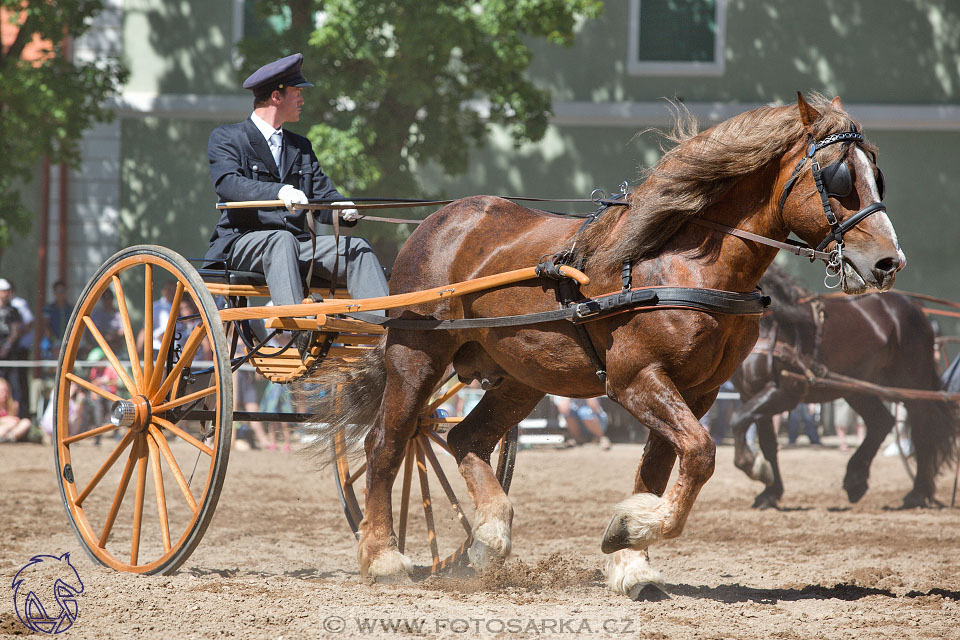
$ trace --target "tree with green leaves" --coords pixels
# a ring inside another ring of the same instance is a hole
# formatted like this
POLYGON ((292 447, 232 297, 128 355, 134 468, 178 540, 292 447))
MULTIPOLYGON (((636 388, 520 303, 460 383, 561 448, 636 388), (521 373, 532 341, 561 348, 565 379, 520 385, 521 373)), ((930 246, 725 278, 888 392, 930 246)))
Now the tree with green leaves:
POLYGON ((17 233, 25 233, 29 228, 31 213, 21 201, 21 192, 34 178, 42 158, 47 155, 52 162, 75 164, 79 161, 79 143, 84 131, 94 123, 108 120, 112 114, 102 105, 125 79, 127 73, 120 61, 74 62, 65 53, 70 41, 88 31, 92 18, 103 9, 101 0, 0 0, 0 11, 7 23, 0 34, 0 247, 8 245, 17 233))
POLYGON ((466 171, 470 148, 482 144, 490 124, 505 125, 517 145, 542 139, 550 116, 551 97, 548 91, 535 85, 525 74, 531 60, 530 40, 540 38, 563 46, 572 43, 578 22, 598 16, 603 3, 596 0, 278 0, 259 0, 252 8, 257 29, 239 45, 245 60, 241 78, 269 60, 301 50, 306 58, 305 75, 316 87, 308 90, 302 119, 323 168, 345 192, 401 196, 421 195, 415 169, 433 160, 450 176, 466 171))

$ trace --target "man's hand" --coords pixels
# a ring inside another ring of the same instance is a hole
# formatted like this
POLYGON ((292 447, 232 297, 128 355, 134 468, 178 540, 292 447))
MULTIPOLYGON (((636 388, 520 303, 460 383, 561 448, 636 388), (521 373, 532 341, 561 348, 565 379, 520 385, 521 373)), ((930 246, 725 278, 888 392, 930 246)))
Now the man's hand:
POLYGON ((308 199, 303 191, 295 188, 291 185, 285 185, 278 191, 278 198, 283 201, 285 207, 292 211, 292 204, 308 204, 308 199))
MULTIPOLYGON (((354 208, 345 208, 339 210, 343 221, 350 222, 358 219, 359 213, 358 209, 354 208)), ((355 203, 351 201, 340 201, 332 204, 341 205, 348 205, 351 207, 355 207, 355 203)))

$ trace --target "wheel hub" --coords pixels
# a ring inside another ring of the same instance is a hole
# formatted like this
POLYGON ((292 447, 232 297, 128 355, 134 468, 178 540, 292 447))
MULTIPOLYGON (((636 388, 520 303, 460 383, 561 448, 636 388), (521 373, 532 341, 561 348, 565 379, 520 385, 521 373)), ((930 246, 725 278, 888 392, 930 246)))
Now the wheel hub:
POLYGON ((146 397, 141 394, 129 400, 122 399, 117 401, 112 405, 110 415, 110 422, 119 428, 128 427, 138 432, 144 431, 150 423, 151 415, 151 410, 149 402, 146 397))

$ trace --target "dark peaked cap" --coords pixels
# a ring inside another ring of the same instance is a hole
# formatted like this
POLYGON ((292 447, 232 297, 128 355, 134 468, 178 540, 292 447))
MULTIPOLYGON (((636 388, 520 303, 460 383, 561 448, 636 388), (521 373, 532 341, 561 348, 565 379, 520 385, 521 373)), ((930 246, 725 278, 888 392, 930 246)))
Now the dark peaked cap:
POLYGON ((244 89, 252 89, 256 95, 268 90, 281 89, 287 86, 300 87, 310 87, 314 86, 304 78, 301 72, 303 57, 301 53, 296 53, 269 63, 261 67, 247 78, 242 85, 244 89))

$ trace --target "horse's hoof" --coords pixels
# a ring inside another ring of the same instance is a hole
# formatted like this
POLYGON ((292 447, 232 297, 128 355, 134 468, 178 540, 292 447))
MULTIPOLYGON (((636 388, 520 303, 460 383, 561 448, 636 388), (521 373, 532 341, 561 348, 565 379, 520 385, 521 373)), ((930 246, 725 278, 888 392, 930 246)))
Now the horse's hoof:
POLYGON ((658 585, 653 583, 645 583, 643 584, 637 584, 630 588, 627 594, 633 601, 640 601, 657 602, 670 599, 670 595, 658 585))
POLYGON ((767 460, 759 456, 754 461, 751 477, 756 480, 759 481, 768 486, 772 485, 774 481, 774 476, 772 466, 767 460))
POLYGON ((470 562, 476 569, 481 570, 496 565, 501 565, 510 553, 511 547, 511 538, 509 530, 502 522, 487 522, 475 528, 473 533, 474 541, 467 551, 470 562))
POLYGON ((662 538, 662 521, 661 510, 664 504, 663 498, 651 493, 637 493, 615 505, 615 512, 603 536, 601 547, 602 552, 608 554, 627 548, 641 549, 662 538))
POLYGON ((612 591, 625 595, 635 600, 640 599, 650 600, 654 599, 649 592, 648 587, 662 587, 664 581, 661 573, 650 565, 647 552, 627 549, 608 555, 605 560, 604 572, 607 585, 612 591))
POLYGON ((944 508, 945 505, 931 496, 912 491, 904 497, 902 509, 925 508, 944 508))
POLYGON ((843 486, 851 503, 856 503, 864 496, 868 489, 868 483, 864 480, 851 480, 849 481, 845 481, 843 486))
POLYGON ((407 573, 392 573, 387 575, 377 575, 371 576, 375 584, 413 584, 413 579, 407 573))
POLYGON ((413 568, 411 560, 394 548, 383 552, 373 560, 363 573, 369 578, 378 583, 396 584, 401 583, 405 584, 413 582, 410 576, 413 568))
POLYGON ((765 510, 768 509, 779 509, 779 499, 765 492, 757 495, 752 506, 755 509, 765 510))

